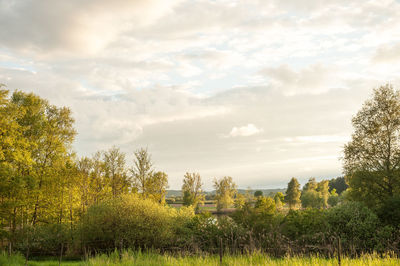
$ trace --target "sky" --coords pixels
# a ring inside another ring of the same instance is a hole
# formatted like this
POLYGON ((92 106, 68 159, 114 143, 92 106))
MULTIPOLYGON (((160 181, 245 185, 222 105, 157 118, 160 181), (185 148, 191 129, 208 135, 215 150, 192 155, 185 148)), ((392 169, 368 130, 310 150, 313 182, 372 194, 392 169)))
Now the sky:
POLYGON ((180 189, 184 172, 200 172, 205 189, 212 189, 213 178, 231 176, 239 188, 281 188, 286 186, 291 177, 297 177, 302 184, 311 176, 319 180, 340 176, 343 172, 341 158, 344 145, 350 140, 352 131, 351 119, 371 95, 373 88, 389 83, 400 90, 400 2, 392 0, 369 1, 321 0, 273 0, 269 1, 245 0, 113 0, 60 1, 48 0, 24 1, 0 0, 0 83, 4 83, 11 92, 16 89, 37 94, 58 106, 67 106, 71 108, 78 133, 73 147, 79 156, 90 156, 95 152, 116 146, 126 153, 127 165, 132 165, 134 151, 141 147, 147 147, 152 156, 155 168, 168 174, 170 189, 180 189))

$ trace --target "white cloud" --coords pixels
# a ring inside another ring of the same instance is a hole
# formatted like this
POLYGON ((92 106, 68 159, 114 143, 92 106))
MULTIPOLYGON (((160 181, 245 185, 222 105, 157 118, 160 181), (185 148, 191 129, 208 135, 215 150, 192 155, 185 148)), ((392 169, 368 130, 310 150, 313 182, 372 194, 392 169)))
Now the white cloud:
POLYGON ((336 158, 340 157, 342 146, 351 132, 351 118, 370 94, 372 88, 388 82, 399 88, 400 3, 394 0, 374 1, 355 0, 299 1, 198 0, 150 1, 107 0, 69 1, 0 1, 0 83, 6 83, 9 88, 35 92, 52 103, 71 107, 79 134, 75 146, 80 156, 116 144, 129 154, 139 146, 149 146, 158 167, 169 173, 171 187, 179 189, 184 171, 191 169, 203 173, 207 188, 211 187, 211 178, 220 175, 232 175, 241 187, 252 185, 285 185, 291 176, 333 176, 341 173, 341 164, 336 158))
POLYGON ((382 63, 389 63, 400 62, 400 41, 399 43, 380 46, 376 51, 375 55, 373 57, 373 62, 382 63))
POLYGON ((263 130, 258 128, 253 124, 248 124, 247 126, 237 127, 233 127, 229 134, 230 137, 234 137, 243 136, 245 137, 250 136, 261 133, 263 130))
POLYGON ((135 1, 119 0, 111 2, 103 0, 75 1, 53 1, 49 0, 37 1, 2 1, 0 8, 0 36, 3 41, 2 45, 25 52, 42 56, 57 51, 57 56, 66 52, 70 56, 77 52, 92 54, 102 49, 116 38, 119 33, 133 27, 142 27, 153 23, 171 10, 178 1, 168 1, 168 4, 163 1, 155 0, 146 1, 142 0, 135 1))
POLYGON ((290 95, 306 93, 322 93, 327 91, 332 88, 336 88, 341 86, 340 79, 338 79, 338 71, 335 67, 318 64, 314 64, 296 71, 287 65, 283 65, 276 67, 269 67, 259 72, 269 78, 273 86, 277 87, 287 95, 290 95))
POLYGON ((339 135, 315 135, 311 136, 300 136, 284 138, 284 141, 294 143, 331 143, 329 142, 344 143, 350 141, 350 140, 349 136, 339 135))

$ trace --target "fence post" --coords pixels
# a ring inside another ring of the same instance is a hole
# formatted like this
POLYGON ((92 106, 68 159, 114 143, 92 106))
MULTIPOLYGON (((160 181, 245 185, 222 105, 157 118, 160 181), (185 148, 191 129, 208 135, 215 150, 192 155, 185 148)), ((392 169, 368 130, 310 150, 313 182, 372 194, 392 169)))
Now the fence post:
POLYGON ((62 258, 63 252, 64 243, 62 241, 61 246, 60 254, 59 261, 59 266, 61 265, 62 258))
POLYGON ((28 235, 27 244, 27 249, 25 259, 26 259, 25 262, 25 266, 29 265, 28 264, 29 256, 30 248, 29 237, 28 235))
POLYGON ((118 244, 120 244, 119 251, 119 256, 120 262, 122 260, 122 256, 123 246, 123 239, 120 239, 120 243, 118 244))
POLYGON ((341 264, 341 242, 340 237, 339 235, 337 239, 338 251, 338 265, 340 266, 341 264))
POLYGON ((222 238, 220 238, 220 245, 218 246, 220 246, 219 250, 220 264, 222 264, 223 254, 223 247, 222 238))

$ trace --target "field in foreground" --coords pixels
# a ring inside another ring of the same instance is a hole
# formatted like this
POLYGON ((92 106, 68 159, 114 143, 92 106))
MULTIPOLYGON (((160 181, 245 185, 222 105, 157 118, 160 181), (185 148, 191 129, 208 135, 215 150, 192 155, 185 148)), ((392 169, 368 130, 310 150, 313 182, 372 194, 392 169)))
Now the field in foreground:
MULTIPOLYGON (((179 257, 167 255, 161 255, 154 253, 131 252, 127 251, 120 256, 118 253, 113 253, 107 256, 106 254, 96 256, 85 261, 63 261, 61 265, 81 266, 114 265, 158 265, 156 266, 165 265, 221 265, 218 256, 189 256, 179 257)), ((337 259, 331 259, 321 258, 317 256, 311 257, 288 257, 280 259, 272 258, 265 255, 256 253, 251 255, 245 255, 227 256, 223 257, 223 261, 222 265, 289 265, 297 266, 304 265, 338 265, 337 259)), ((342 259, 342 265, 400 265, 400 259, 387 257, 382 258, 376 255, 364 255, 363 257, 355 259, 345 258, 342 259)), ((0 265, 7 265, 12 266, 21 265, 25 265, 25 260, 23 256, 15 255, 11 257, 4 254, 0 256, 0 265)), ((55 258, 54 260, 34 261, 29 261, 28 265, 37 266, 55 266, 60 264, 55 258)))

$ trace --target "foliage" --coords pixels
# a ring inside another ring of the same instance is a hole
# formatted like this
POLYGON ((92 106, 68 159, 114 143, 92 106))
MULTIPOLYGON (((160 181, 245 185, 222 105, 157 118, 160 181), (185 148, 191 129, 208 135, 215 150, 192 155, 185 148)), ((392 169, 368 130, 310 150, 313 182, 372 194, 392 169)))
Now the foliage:
POLYGON ((178 211, 175 209, 163 206, 152 200, 141 197, 132 193, 131 195, 123 195, 118 198, 105 201, 97 205, 91 206, 83 218, 82 223, 81 234, 83 243, 88 249, 101 251, 110 250, 121 246, 135 248, 156 248, 165 247, 171 244, 174 238, 174 225, 177 219, 190 218, 193 214, 184 210, 178 211))
POLYGON ((344 153, 344 168, 347 181, 352 199, 362 201, 370 207, 375 207, 379 206, 389 198, 400 193, 400 92, 393 89, 392 85, 386 85, 375 89, 372 99, 366 101, 361 109, 352 120, 354 131, 351 141, 345 146, 344 153))
POLYGON ((281 209, 283 207, 284 203, 284 196, 282 192, 278 192, 274 195, 274 199, 275 203, 277 209, 281 209))
POLYGON ((337 191, 335 192, 339 194, 339 195, 348 188, 348 184, 346 182, 344 177, 336 177, 338 178, 334 178, 330 180, 329 181, 329 192, 330 192, 334 189, 337 191))
POLYGON ((258 190, 254 192, 254 197, 258 197, 263 196, 263 192, 259 190, 258 190))
MULTIPOLYGON (((1 90, 0 119, 0 177, 0 188, 1 206, 0 211, 2 227, 9 227, 8 240, 11 247, 15 244, 17 229, 29 224, 35 225, 39 223, 60 223, 65 221, 67 212, 74 214, 74 209, 76 205, 73 186, 75 182, 73 159, 71 145, 76 133, 73 127, 74 121, 68 108, 63 107, 59 108, 50 104, 45 100, 31 93, 25 93, 15 90, 11 97, 7 99, 7 91, 1 90)), ((73 217, 67 219, 72 221, 73 217)))
POLYGON ((153 174, 147 185, 147 191, 146 195, 150 198, 162 204, 166 203, 165 202, 166 189, 168 188, 168 175, 164 172, 158 171, 153 174))
POLYGON ((219 211, 230 206, 230 205, 234 203, 234 197, 237 192, 237 187, 235 183, 233 181, 231 177, 226 176, 218 180, 214 178, 214 187, 216 191, 217 209, 219 211))
POLYGON ((202 193, 202 185, 201 177, 199 173, 189 173, 187 172, 184 176, 182 188, 183 196, 183 204, 186 206, 193 206, 197 209, 198 209, 198 205, 203 203, 204 201, 204 196, 202 193))
POLYGON ((378 211, 378 217, 379 215, 381 221, 385 224, 394 226, 398 229, 400 229, 400 195, 398 195, 393 197, 386 200, 378 211))
POLYGON ((239 209, 243 208, 246 204, 247 203, 249 202, 248 198, 244 195, 240 193, 238 193, 236 194, 235 203, 235 208, 239 209))
POLYGON ((328 205, 329 194, 328 189, 328 181, 326 180, 317 183, 314 178, 310 178, 308 182, 303 188, 303 190, 301 196, 301 203, 303 208, 326 208, 328 205))
POLYGON ((284 219, 282 225, 282 230, 283 234, 291 239, 296 241, 310 243, 314 244, 321 243, 326 240, 327 236, 324 234, 328 229, 328 222, 326 218, 326 211, 318 209, 307 209, 305 210, 290 210, 284 219))
POLYGON ((147 149, 142 148, 137 150, 134 153, 135 157, 134 162, 134 166, 131 170, 131 171, 133 175, 133 179, 138 190, 143 196, 147 193, 148 187, 152 178, 154 170, 153 169, 153 164, 151 160, 151 157, 148 152, 147 149))
POLYGON ((303 208, 320 208, 322 204, 320 194, 315 190, 307 190, 309 191, 304 191, 301 196, 301 203, 303 208))
POLYGON ((113 147, 107 151, 103 153, 104 159, 104 172, 105 178, 110 184, 112 193, 112 197, 116 197, 130 190, 131 185, 128 179, 126 171, 125 162, 125 154, 120 151, 117 147, 113 147))
MULTIPOLYGON (((356 131, 351 142, 345 148, 345 171, 351 188, 338 194, 335 187, 343 189, 343 178, 320 182, 310 179, 300 194, 300 183, 294 178, 290 181, 285 196, 279 192, 272 198, 256 194, 256 199, 248 190, 246 195, 238 194, 231 176, 213 180, 216 191, 217 211, 235 205, 236 210, 228 216, 219 211, 217 217, 206 212, 195 215, 194 210, 204 200, 200 175, 196 173, 186 173, 183 186, 185 207, 177 209, 164 206, 168 175, 161 171, 154 171, 150 155, 146 149, 140 149, 135 152, 135 165, 129 177, 124 155, 117 147, 95 153, 92 157, 76 158, 71 148, 75 133, 72 115, 68 108, 54 106, 38 96, 17 91, 9 98, 7 90, 0 88, 0 232, 4 248, 14 252, 59 256, 60 252, 80 256, 131 248, 135 254, 141 250, 155 249, 164 252, 170 251, 194 254, 218 252, 221 242, 226 252, 234 253, 259 250, 274 256, 283 256, 290 253, 332 256, 337 236, 341 237, 344 250, 353 256, 368 252, 394 252, 399 250, 400 228, 399 172, 397 157, 397 104, 398 93, 388 87, 376 90, 374 100, 367 102, 353 121, 356 131), (304 210, 293 211, 301 202, 304 210), (283 207, 283 202, 287 202, 290 209, 283 207), (345 202, 349 199, 363 202, 345 202)), ((2 254, 0 261, 18 261, 21 257, 17 255, 9 257, 2 254)), ((115 261, 121 260, 117 251, 106 258, 115 261)))
POLYGON ((328 200, 328 202, 329 206, 333 207, 339 204, 340 198, 340 196, 336 193, 336 189, 333 189, 330 194, 328 200))
POLYGON ((351 250, 355 248, 366 250, 371 250, 374 246, 374 235, 379 223, 378 216, 361 203, 355 202, 348 202, 330 209, 327 213, 327 220, 330 226, 330 231, 332 235, 340 236, 342 240, 344 249, 351 250))
POLYGON ((288 203, 290 209, 292 209, 296 207, 300 202, 300 198, 301 194, 300 189, 300 185, 296 178, 293 177, 288 184, 288 187, 286 191, 285 202, 288 203))

